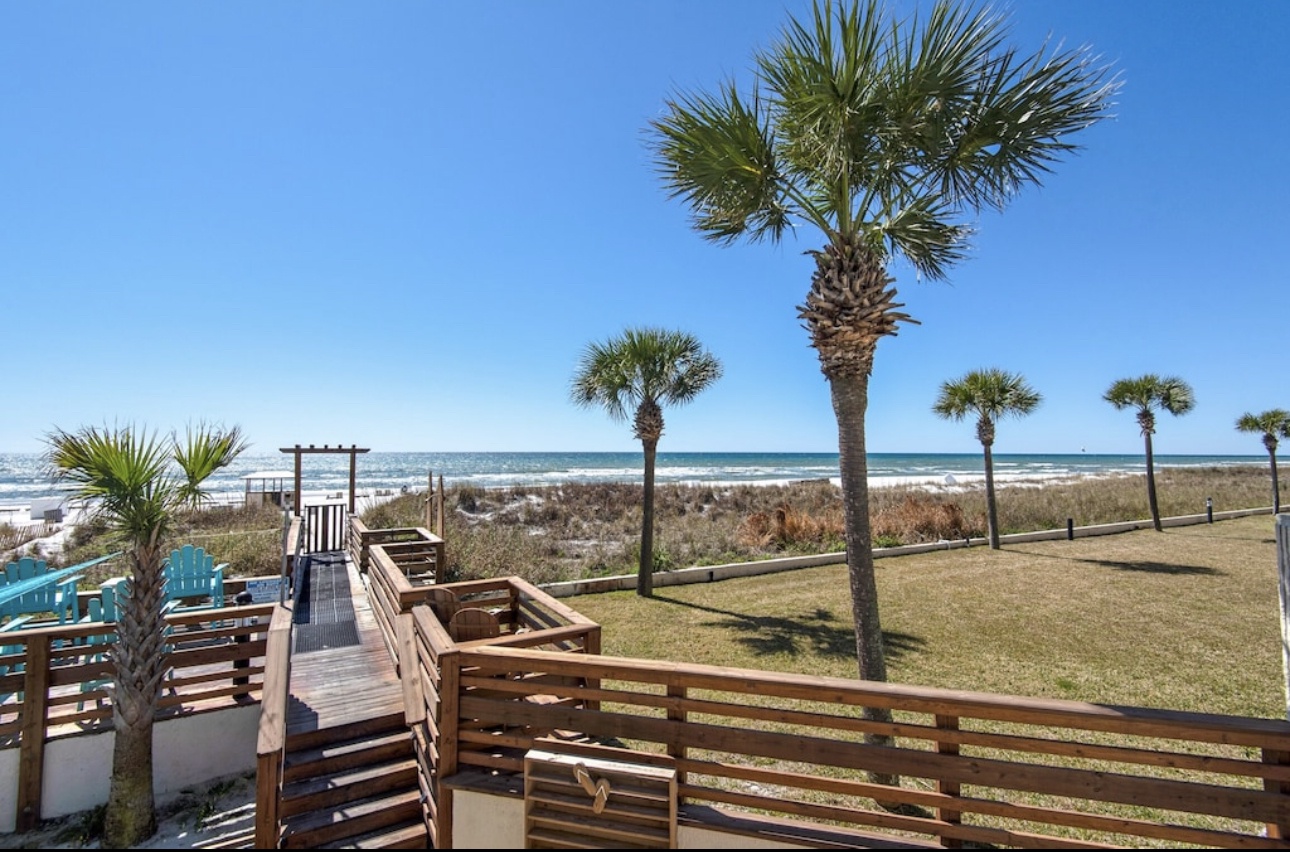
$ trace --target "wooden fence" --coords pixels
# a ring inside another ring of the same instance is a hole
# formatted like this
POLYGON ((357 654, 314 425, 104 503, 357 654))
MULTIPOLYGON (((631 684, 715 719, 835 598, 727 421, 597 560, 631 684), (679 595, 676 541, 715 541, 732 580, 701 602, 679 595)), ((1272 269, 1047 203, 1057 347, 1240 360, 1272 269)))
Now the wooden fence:
MULTIPOLYGON (((112 664, 106 654, 114 642, 113 625, 97 622, 11 631, 5 634, 5 653, 0 656, 0 747, 20 748, 16 825, 20 831, 34 828, 40 817, 45 744, 51 738, 112 728, 111 695, 105 687, 112 677, 112 664)), ((256 702, 264 679, 265 625, 275 606, 261 605, 195 610, 168 615, 167 668, 157 706, 157 720, 256 702)))
POLYGON ((417 653, 414 687, 422 698, 408 709, 435 810, 437 835, 451 844, 451 790, 454 774, 471 768, 520 775, 527 750, 542 747, 553 730, 631 749, 672 757, 678 770, 681 823, 765 836, 770 817, 818 826, 833 844, 875 829, 911 842, 1088 848, 1159 843, 1208 847, 1285 848, 1290 822, 1290 722, 1034 699, 769 672, 483 645, 453 645, 426 607, 414 608, 402 654, 417 653), (890 708, 892 724, 866 720, 864 707, 890 708), (900 788, 871 783, 870 773, 900 775, 900 788), (869 744, 867 733, 895 738, 890 746, 869 744))

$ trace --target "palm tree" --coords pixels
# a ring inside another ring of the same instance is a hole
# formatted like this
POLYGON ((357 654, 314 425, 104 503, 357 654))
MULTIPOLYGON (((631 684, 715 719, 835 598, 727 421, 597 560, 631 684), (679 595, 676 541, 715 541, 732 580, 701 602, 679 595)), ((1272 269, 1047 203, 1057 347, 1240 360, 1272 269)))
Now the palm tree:
POLYGON ((188 488, 201 486, 175 474, 174 466, 179 458, 218 460, 205 465, 206 475, 231 462, 244 446, 238 428, 226 433, 205 427, 190 431, 184 446, 172 435, 166 439, 127 427, 98 429, 91 427, 72 433, 56 429, 48 436, 46 460, 55 479, 75 483, 74 495, 87 500, 95 515, 106 522, 125 541, 131 574, 118 614, 117 639, 108 650, 114 669, 111 691, 115 735, 112 773, 104 829, 105 845, 115 848, 133 848, 157 830, 153 783, 152 732, 160 683, 166 671, 164 601, 163 547, 174 513, 187 502, 201 502, 188 488))
POLYGON ((201 485, 211 474, 227 466, 243 452, 248 445, 240 428, 235 426, 224 432, 217 432, 205 423, 200 423, 196 427, 188 426, 184 444, 174 444, 174 458, 184 475, 180 495, 182 502, 191 508, 198 508, 209 498, 201 485))
MULTIPOLYGON (((1001 209, 1022 187, 1038 183, 1053 163, 1076 148, 1067 137, 1103 118, 1118 84, 1084 49, 1020 55, 1004 44, 1007 26, 1004 17, 939 0, 925 19, 893 20, 877 0, 862 5, 816 0, 811 21, 790 20, 776 45, 756 55, 751 95, 729 80, 714 92, 676 95, 649 128, 656 164, 670 196, 687 202, 697 232, 716 243, 773 241, 811 225, 822 236, 805 304, 798 308, 829 384, 838 427, 850 583, 860 678, 886 680, 870 528, 865 426, 869 382, 878 341, 914 319, 900 310, 888 264, 901 257, 927 279, 940 280, 965 256, 972 218, 982 208, 1001 209)), ((868 707, 869 718, 889 722, 890 713, 868 707)))
POLYGON ((996 497, 994 485, 992 449, 995 439, 997 421, 1008 415, 1023 416, 1031 413, 1041 402, 1041 395, 1028 386, 1022 376, 992 368, 968 373, 960 379, 943 383, 932 411, 943 418, 960 421, 974 412, 977 417, 977 437, 983 446, 986 483, 987 511, 989 543, 992 549, 1000 549, 996 497))
POLYGON ((1106 392, 1103 398, 1117 409, 1137 408, 1136 417, 1145 442, 1148 501, 1154 529, 1162 532, 1154 473, 1153 445, 1152 440, 1156 425, 1155 410, 1162 410, 1178 416, 1191 411, 1195 404, 1193 391, 1187 383, 1176 377, 1161 377, 1154 374, 1147 374, 1140 377, 1117 380, 1106 392))
POLYGON ((1280 501, 1276 453, 1279 442, 1278 437, 1290 438, 1290 412, 1280 409, 1272 409, 1258 414, 1246 413, 1240 416, 1236 422, 1236 430, 1243 432, 1261 434, 1264 446, 1270 457, 1271 476, 1274 514, 1280 513, 1280 501))
POLYGON ((572 383, 571 395, 574 402, 582 407, 603 406, 613 420, 624 421, 633 416, 634 436, 641 441, 644 453, 644 486, 642 531, 637 586, 638 596, 652 596, 653 548, 654 482, 657 445, 664 431, 663 404, 679 405, 690 401, 720 377, 722 370, 720 362, 703 348, 697 338, 687 333, 650 328, 633 328, 602 343, 591 343, 584 351, 572 383))

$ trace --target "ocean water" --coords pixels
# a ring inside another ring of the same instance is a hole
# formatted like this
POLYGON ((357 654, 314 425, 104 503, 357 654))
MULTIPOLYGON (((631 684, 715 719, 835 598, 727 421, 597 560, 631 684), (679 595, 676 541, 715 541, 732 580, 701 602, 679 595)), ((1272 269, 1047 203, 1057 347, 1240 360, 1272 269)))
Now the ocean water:
MULTIPOLYGON (((463 453, 372 452, 357 455, 356 490, 359 495, 425 489, 430 475, 449 486, 467 484, 484 487, 599 482, 636 482, 643 476, 642 453, 519 452, 463 453)), ((785 483, 803 480, 840 479, 837 453, 658 453, 655 480, 660 483, 785 483)), ((868 456, 871 485, 968 484, 984 478, 982 454, 909 454, 883 453, 868 456)), ((996 482, 1003 482, 1143 472, 1144 456, 1080 454, 998 454, 994 456, 996 482)), ((0 454, 0 507, 27 505, 34 499, 57 497, 66 489, 50 480, 39 454, 0 454)), ((246 454, 206 482, 214 495, 235 499, 247 490, 246 476, 266 472, 281 472, 287 491, 292 488, 294 457, 286 453, 246 454)), ((306 495, 328 495, 349 490, 349 455, 303 455, 302 488, 306 495)), ((1173 466, 1209 467, 1213 466, 1266 465, 1266 456, 1252 455, 1194 456, 1156 455, 1157 469, 1173 466)))

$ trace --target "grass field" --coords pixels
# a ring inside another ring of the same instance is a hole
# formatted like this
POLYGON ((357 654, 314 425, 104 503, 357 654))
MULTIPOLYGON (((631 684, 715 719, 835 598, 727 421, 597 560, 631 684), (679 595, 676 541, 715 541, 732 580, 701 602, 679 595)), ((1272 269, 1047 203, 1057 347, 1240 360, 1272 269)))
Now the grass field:
MULTIPOLYGON (((1208 524, 1090 538, 936 552, 878 560, 877 571, 890 681, 908 684, 1283 719, 1285 704, 1280 645, 1274 520, 1270 514, 1208 524)), ((629 592, 578 596, 567 603, 602 625, 604 654, 848 677, 856 675, 854 636, 845 566, 838 565, 699 585, 662 587, 648 600, 629 592)))

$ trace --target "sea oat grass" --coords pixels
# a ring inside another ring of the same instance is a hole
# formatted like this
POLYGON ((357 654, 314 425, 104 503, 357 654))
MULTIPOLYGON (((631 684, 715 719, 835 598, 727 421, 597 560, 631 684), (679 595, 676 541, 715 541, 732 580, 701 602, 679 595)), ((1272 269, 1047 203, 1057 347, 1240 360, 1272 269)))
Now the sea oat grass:
MULTIPOLYGON (((447 489, 448 557, 450 574, 463 578, 517 574, 529 578, 573 579, 636 571, 641 522, 642 487, 632 483, 593 483, 538 487, 483 489, 473 485, 447 489), (526 535, 501 538, 504 527, 522 528, 526 535)), ((825 480, 783 485, 692 485, 665 483, 656 488, 656 567, 675 568, 843 550, 840 489, 825 480)), ((1068 518, 1080 526, 1148 518, 1144 474, 1002 485, 998 489, 1000 524, 1003 533, 1065 528, 1068 518)), ((984 487, 876 488, 870 492, 875 546, 882 547, 986 535, 984 487)), ((1269 473, 1264 467, 1162 468, 1157 473, 1163 515, 1203 514, 1208 496, 1217 510, 1270 506, 1269 473)), ((372 527, 425 526, 425 495, 404 495, 369 511, 364 520, 372 527)))

